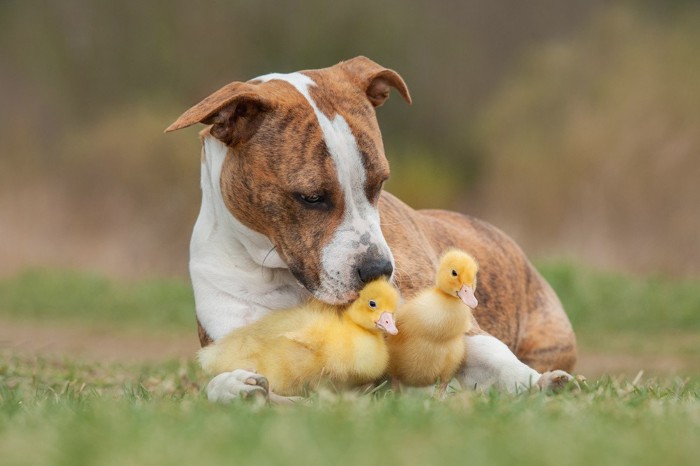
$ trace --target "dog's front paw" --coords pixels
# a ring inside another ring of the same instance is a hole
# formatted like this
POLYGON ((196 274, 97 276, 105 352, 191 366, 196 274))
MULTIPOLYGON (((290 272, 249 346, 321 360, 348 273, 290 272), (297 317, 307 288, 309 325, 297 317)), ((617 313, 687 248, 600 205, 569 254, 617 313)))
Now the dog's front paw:
POLYGON ((561 370, 555 370, 543 373, 537 382, 537 386, 542 390, 554 392, 559 392, 569 386, 575 389, 580 388, 578 382, 573 376, 566 372, 561 370))
POLYGON ((235 399, 247 399, 251 398, 258 399, 267 400, 269 395, 269 387, 267 379, 259 374, 244 370, 238 369, 231 372, 225 372, 218 375, 211 380, 206 388, 208 400, 214 403, 228 403, 235 399))

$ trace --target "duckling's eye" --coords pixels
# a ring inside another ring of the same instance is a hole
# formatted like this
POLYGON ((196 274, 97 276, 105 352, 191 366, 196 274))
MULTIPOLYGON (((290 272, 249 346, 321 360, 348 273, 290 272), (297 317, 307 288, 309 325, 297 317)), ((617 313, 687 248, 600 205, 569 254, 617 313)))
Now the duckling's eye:
POLYGON ((369 303, 370 308, 374 308, 373 309, 377 307, 377 305, 375 301, 374 300, 370 300, 369 303))
POLYGON ((452 276, 457 277, 458 275, 458 273, 454 270, 451 271, 452 276))

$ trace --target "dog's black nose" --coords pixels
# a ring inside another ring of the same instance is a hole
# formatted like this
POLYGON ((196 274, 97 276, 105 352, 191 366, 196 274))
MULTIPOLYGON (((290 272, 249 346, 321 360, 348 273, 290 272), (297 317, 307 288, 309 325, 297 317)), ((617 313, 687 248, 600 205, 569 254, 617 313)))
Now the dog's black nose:
POLYGON ((390 261, 385 259, 373 259, 365 262, 359 267, 358 272, 360 278, 363 283, 368 283, 382 276, 390 278, 393 272, 393 267, 390 261))

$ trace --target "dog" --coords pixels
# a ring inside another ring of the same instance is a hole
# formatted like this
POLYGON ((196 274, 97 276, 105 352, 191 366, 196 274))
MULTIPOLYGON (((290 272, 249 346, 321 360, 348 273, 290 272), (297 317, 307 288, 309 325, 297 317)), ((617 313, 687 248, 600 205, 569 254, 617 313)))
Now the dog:
MULTIPOLYGON (((479 389, 496 388, 512 392, 533 386, 557 387, 569 381, 576 358, 576 341, 572 327, 555 293, 512 240, 494 226, 470 216, 439 210, 414 210, 382 188, 390 173, 375 112, 387 99, 393 87, 409 105, 412 99, 401 75, 364 57, 356 57, 327 68, 284 74, 268 74, 246 82, 234 82, 224 86, 182 114, 165 132, 170 132, 199 123, 209 126, 202 131, 201 209, 192 233, 190 271, 195 297, 200 343, 204 346, 272 311, 296 306, 311 296, 333 305, 353 301, 364 284, 381 276, 390 277, 407 298, 431 283, 438 258, 448 248, 455 247, 472 253, 481 267, 477 297, 480 304, 474 314, 473 331, 464 337, 468 356, 457 377, 463 386, 479 389)), ((267 390, 265 377, 242 368, 216 376, 208 385, 209 399, 218 402, 267 390)))

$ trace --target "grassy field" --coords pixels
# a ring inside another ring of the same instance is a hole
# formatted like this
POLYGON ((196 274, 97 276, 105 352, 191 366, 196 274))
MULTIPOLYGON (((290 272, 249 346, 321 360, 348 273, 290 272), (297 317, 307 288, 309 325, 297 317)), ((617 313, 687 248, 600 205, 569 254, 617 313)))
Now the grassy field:
MULTIPOLYGON (((554 395, 536 393, 508 396, 496 393, 456 393, 439 403, 418 392, 398 397, 384 387, 371 394, 336 395, 325 393, 313 396, 307 406, 271 407, 242 402, 227 406, 211 406, 200 392, 207 379, 188 358, 163 357, 150 361, 104 363, 103 358, 77 356, 60 345, 43 350, 24 351, 9 340, 0 343, 0 464, 55 464, 59 465, 164 464, 517 464, 530 465, 637 464, 696 464, 700 458, 700 374, 697 338, 700 333, 700 283, 680 283, 657 278, 635 278, 559 264, 543 264, 541 269, 559 292, 576 326, 584 353, 633 356, 645 375, 592 377, 580 390, 554 395), (675 370, 650 377, 645 362, 655 355, 683 361, 675 370)), ((124 284, 85 274, 37 270, 0 281, 0 326, 64 328, 82 326, 86 333, 124 335, 193 338, 192 296, 188 284, 176 281, 158 281, 124 284)), ((115 352, 140 351, 139 346, 126 339, 111 341, 115 352)))

